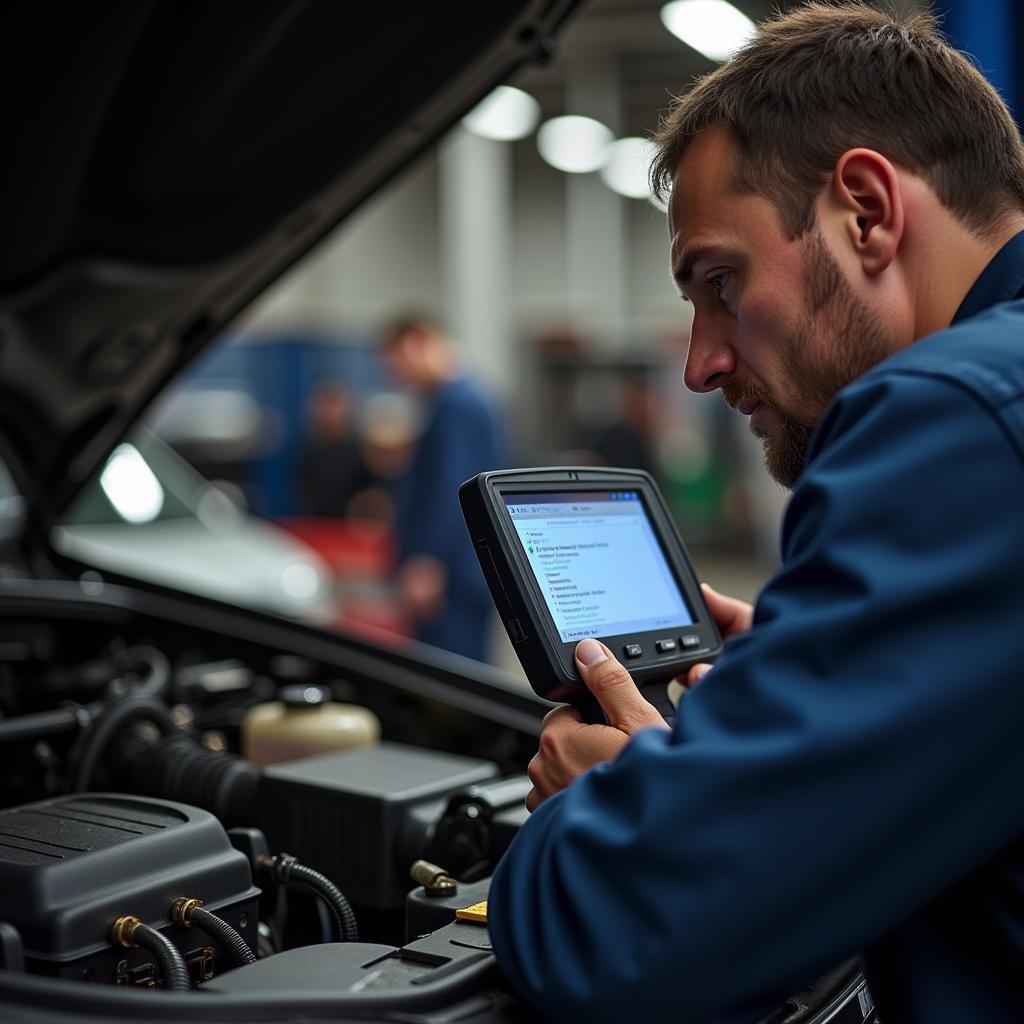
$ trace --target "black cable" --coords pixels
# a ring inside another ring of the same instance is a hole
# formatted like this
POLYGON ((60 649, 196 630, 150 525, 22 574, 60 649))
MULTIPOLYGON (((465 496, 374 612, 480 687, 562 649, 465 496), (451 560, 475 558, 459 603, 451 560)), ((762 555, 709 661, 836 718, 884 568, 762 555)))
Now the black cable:
POLYGON ((123 650, 117 656, 117 660, 129 667, 143 666, 149 669, 147 677, 137 682, 130 684, 132 695, 161 696, 169 685, 171 674, 170 660, 162 651, 153 646, 139 644, 123 650))
POLYGON ((255 964, 256 958, 245 939, 229 923, 202 907, 194 907, 191 911, 191 922, 193 926, 201 928, 221 944, 232 959, 239 965, 255 964))
POLYGON ((142 694, 123 697, 111 703, 94 718, 83 736, 77 770, 74 774, 73 791, 81 792, 89 789, 93 775, 110 741, 127 722, 136 719, 144 719, 153 722, 165 735, 173 732, 176 727, 165 704, 154 696, 142 694))
POLYGON ((65 707, 47 711, 30 713, 0 720, 0 743, 34 739, 48 739, 55 735, 76 730, 82 725, 83 719, 88 714, 83 709, 75 707, 65 707))
MULTIPOLYGON (((94 705, 88 710, 75 705, 46 711, 27 714, 0 720, 0 743, 51 737, 57 734, 76 730, 88 721, 91 710, 99 705, 94 705)), ((164 653, 157 648, 149 645, 137 645, 123 651, 118 658, 130 667, 144 667, 149 670, 144 678, 131 685, 130 697, 158 697, 168 686, 171 674, 170 662, 164 653)), ((94 765, 89 770, 91 775, 94 765)))
POLYGON ((358 941, 358 927, 355 915, 348 901, 339 888, 324 875, 298 862, 289 854, 279 854, 273 858, 273 873, 276 880, 289 887, 297 887, 311 892, 323 900, 334 917, 341 941, 358 941))
POLYGON ((146 949, 155 955, 160 965, 160 971, 165 987, 175 991, 191 991, 191 983, 188 968, 181 954, 171 941, 158 931, 142 923, 135 925, 132 935, 132 939, 136 945, 146 949))
POLYGON ((338 926, 340 941, 358 941, 358 925, 352 907, 340 889, 324 875, 304 865, 295 863, 290 870, 291 883, 312 891, 322 899, 332 913, 338 926))

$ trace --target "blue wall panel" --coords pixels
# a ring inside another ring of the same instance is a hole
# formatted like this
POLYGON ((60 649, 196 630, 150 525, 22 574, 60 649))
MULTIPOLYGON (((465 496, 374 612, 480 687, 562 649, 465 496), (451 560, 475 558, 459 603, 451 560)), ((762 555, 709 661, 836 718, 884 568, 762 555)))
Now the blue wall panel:
POLYGON ((972 57, 975 63, 997 89, 1020 123, 1022 113, 1020 101, 1022 89, 1021 58, 1022 29, 1024 25, 1020 0, 944 0, 933 5, 935 10, 941 17, 943 29, 954 45, 972 57))
POLYGON ((258 499, 254 511, 271 516, 294 514, 294 467, 306 433, 306 403, 309 395, 319 382, 330 379, 342 380, 350 387, 357 411, 362 400, 387 385, 370 338, 335 340, 313 335, 297 333, 224 340, 191 370, 181 386, 188 391, 227 386, 247 390, 275 424, 273 445, 247 465, 247 482, 258 499))

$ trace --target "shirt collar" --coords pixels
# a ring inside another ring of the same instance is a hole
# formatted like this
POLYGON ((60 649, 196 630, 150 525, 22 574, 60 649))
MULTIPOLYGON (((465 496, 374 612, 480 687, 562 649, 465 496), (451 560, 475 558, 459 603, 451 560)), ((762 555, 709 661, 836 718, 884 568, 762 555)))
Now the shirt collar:
POLYGON ((1024 293, 1024 230, 1008 241, 984 269, 962 302, 953 319, 953 324, 980 313, 996 304, 1014 299, 1024 293))

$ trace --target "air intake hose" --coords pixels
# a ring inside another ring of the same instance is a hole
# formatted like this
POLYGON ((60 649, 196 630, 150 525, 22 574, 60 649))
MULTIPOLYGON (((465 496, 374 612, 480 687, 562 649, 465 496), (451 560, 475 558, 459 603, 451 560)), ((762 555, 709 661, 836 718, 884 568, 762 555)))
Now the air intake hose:
POLYGON ((111 758, 118 782, 128 791, 194 805, 212 812, 227 828, 250 824, 257 819, 257 802, 260 774, 257 768, 236 755, 209 751, 184 734, 179 733, 153 740, 138 735, 124 737, 119 749, 111 758))

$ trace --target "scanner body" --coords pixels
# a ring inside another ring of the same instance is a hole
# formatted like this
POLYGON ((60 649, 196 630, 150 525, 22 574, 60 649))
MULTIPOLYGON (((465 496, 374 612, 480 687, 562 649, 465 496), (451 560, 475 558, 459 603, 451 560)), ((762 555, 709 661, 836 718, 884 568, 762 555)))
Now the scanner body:
POLYGON ((592 635, 608 646, 629 670, 641 690, 663 693, 666 683, 700 661, 713 661, 721 652, 722 640, 704 601, 682 539, 652 478, 641 470, 587 467, 559 467, 482 472, 459 487, 460 504, 485 578, 510 641, 536 694, 554 702, 585 703, 586 691, 575 666, 574 653, 579 640, 592 635))

